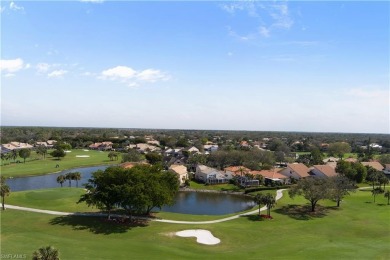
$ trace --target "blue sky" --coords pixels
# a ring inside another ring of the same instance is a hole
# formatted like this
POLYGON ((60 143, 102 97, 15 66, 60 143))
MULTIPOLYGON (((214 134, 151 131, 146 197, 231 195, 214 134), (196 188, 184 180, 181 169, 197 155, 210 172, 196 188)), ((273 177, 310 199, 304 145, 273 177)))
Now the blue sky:
POLYGON ((1 1, 1 125, 11 125, 149 128, 253 130, 382 133, 390 133, 389 104, 389 9, 390 2, 353 1, 341 2, 281 1, 187 2, 69 1, 65 2, 1 1))

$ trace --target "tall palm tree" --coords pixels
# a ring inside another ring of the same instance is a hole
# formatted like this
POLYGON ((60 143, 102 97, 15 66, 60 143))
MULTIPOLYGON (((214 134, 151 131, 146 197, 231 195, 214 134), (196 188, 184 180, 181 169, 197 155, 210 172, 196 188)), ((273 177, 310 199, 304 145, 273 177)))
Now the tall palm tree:
POLYGON ((384 196, 388 199, 388 203, 386 204, 390 205, 390 192, 388 189, 384 194, 384 196))
POLYGON ((59 260, 59 251, 53 247, 51 246, 45 246, 47 247, 42 247, 37 250, 34 253, 33 251, 33 255, 32 259, 35 260, 59 260))
POLYGON ((74 178, 72 179, 76 181, 76 187, 78 187, 78 181, 81 180, 81 176, 80 172, 74 172, 72 177, 74 178))
POLYGON ((263 204, 267 206, 267 214, 270 218, 271 215, 270 214, 271 209, 276 203, 275 197, 272 194, 268 193, 266 195, 262 197, 263 199, 263 204))
POLYGON ((59 183, 61 186, 62 188, 63 186, 63 184, 65 181, 66 180, 64 175, 59 175, 56 180, 58 184, 59 183))
POLYGON ((261 206, 263 203, 263 195, 261 194, 256 194, 254 198, 254 202, 259 206, 259 214, 260 216, 261 206))
POLYGON ((0 195, 2 199, 2 210, 5 210, 5 205, 4 207, 5 201, 5 197, 9 195, 11 191, 9 186, 6 184, 5 180, 6 180, 4 176, 1 176, 0 181, 0 195))
POLYGON ((73 173, 68 173, 65 175, 65 179, 69 181, 69 187, 71 187, 71 180, 73 180, 73 173))

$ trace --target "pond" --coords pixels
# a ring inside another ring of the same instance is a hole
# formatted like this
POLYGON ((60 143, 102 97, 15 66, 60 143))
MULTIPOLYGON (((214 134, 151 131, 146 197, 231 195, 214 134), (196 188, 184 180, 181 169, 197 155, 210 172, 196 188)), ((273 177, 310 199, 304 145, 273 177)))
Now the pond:
POLYGON ((189 214, 198 215, 221 215, 234 213, 250 209, 255 205, 252 199, 248 197, 241 195, 237 195, 221 193, 201 192, 195 192, 183 191, 178 193, 176 199, 176 203, 172 206, 166 206, 162 208, 162 211, 177 213, 189 214))
MULTIPOLYGON (((164 206, 161 211, 177 213, 199 215, 221 215, 234 213, 246 210, 251 208, 255 205, 252 199, 242 195, 225 194, 206 192, 195 192, 183 191, 177 193, 176 201, 173 206, 164 206)), ((50 188, 56 188, 60 187, 56 180, 59 175, 71 172, 80 172, 81 178, 78 185, 80 187, 91 178, 92 173, 98 170, 105 170, 108 166, 97 166, 93 167, 77 168, 63 171, 58 173, 39 176, 22 177, 10 179, 7 180, 7 183, 11 189, 11 191, 21 191, 50 188)), ((64 187, 68 187, 68 180, 63 185, 64 187)), ((76 185, 75 181, 72 181, 72 188, 76 185)))
MULTIPOLYGON (((81 180, 78 182, 79 187, 82 187, 82 184, 87 183, 88 179, 91 178, 92 173, 98 170, 105 170, 108 166, 96 166, 94 167, 76 168, 69 170, 65 170, 58 173, 44 175, 38 176, 20 177, 11 179, 7 179, 7 184, 11 189, 11 191, 20 191, 40 189, 53 188, 60 187, 60 184, 56 180, 59 175, 64 175, 70 172, 80 172, 81 176, 81 180)), ((68 186, 68 181, 63 183, 63 186, 68 186)), ((76 185, 76 181, 72 181, 72 186, 76 185)))

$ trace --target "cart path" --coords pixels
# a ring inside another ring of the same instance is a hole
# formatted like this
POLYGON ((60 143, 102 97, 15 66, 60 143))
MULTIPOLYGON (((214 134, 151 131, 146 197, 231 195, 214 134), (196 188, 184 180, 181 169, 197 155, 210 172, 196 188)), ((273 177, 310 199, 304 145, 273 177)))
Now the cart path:
MULTIPOLYGON (((104 213, 87 213, 89 212, 84 213, 76 212, 74 213, 57 211, 45 210, 17 206, 11 205, 6 204, 5 207, 11 209, 26 211, 47 214, 61 216, 94 216, 103 217, 108 215, 104 213)), ((182 224, 210 224, 223 222, 239 218, 243 216, 246 216, 258 213, 258 209, 252 211, 240 214, 235 215, 230 217, 214 220, 206 221, 183 221, 163 219, 143 218, 152 221, 161 222, 165 223, 182 224)), ((276 201, 282 198, 284 189, 276 190, 276 195, 275 199, 276 201)), ((111 214, 112 217, 122 217, 122 215, 111 214)), ((265 206, 260 209, 262 211, 266 210, 265 206)))

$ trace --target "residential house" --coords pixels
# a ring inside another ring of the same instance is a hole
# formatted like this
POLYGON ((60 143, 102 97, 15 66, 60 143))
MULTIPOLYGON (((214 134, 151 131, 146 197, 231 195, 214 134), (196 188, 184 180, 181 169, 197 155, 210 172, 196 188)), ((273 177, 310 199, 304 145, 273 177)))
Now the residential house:
POLYGON ((369 166, 373 168, 378 171, 383 171, 384 169, 383 165, 380 163, 376 161, 371 161, 373 162, 363 162, 361 163, 365 166, 369 166))
POLYGON ((35 146, 43 146, 49 149, 54 147, 54 145, 58 142, 55 140, 49 140, 45 142, 37 142, 36 141, 35 146))
POLYGON ((309 168, 305 165, 301 163, 295 163, 291 164, 287 164, 287 167, 279 172, 281 174, 288 177, 289 178, 299 179, 309 177, 309 168))
POLYGON ((171 156, 175 157, 183 155, 182 154, 183 148, 169 148, 164 151, 164 156, 171 156))
POLYGON ((130 169, 137 165, 149 165, 149 163, 143 162, 123 162, 125 163, 121 163, 119 166, 126 169, 130 169))
POLYGON ((199 153, 200 152, 199 149, 194 146, 190 148, 187 150, 189 153, 199 153))
POLYGON ((89 149, 94 150, 98 150, 103 151, 103 150, 105 151, 114 149, 112 147, 113 143, 109 141, 106 141, 104 142, 91 144, 89 147, 89 149))
POLYGON ((385 169, 383 171, 386 175, 390 175, 390 164, 385 164, 385 169))
POLYGON ((138 152, 142 153, 155 152, 160 152, 161 150, 160 148, 153 145, 152 145, 145 143, 138 143, 135 148, 136 148, 138 152))
POLYGON ((11 143, 3 144, 1 145, 2 153, 5 153, 2 151, 10 151, 24 149, 32 149, 33 147, 33 146, 27 143, 15 142, 9 142, 11 143))
POLYGON ((250 169, 247 168, 243 166, 229 166, 224 169, 224 172, 230 176, 244 176, 249 173, 250 173, 250 169))
POLYGON ((213 144, 208 144, 203 146, 204 150, 205 153, 207 154, 217 151, 219 147, 217 146, 219 145, 213 144))
POLYGON ((260 175, 264 177, 265 183, 278 182, 283 183, 281 184, 286 184, 290 183, 290 181, 289 177, 285 176, 274 169, 272 170, 267 170, 255 171, 251 171, 250 174, 255 175, 253 176, 260 175))
POLYGON ((322 178, 327 177, 333 177, 338 175, 333 167, 332 167, 328 165, 314 165, 312 169, 310 171, 310 175, 312 175, 314 177, 318 177, 322 178))
POLYGON ((179 181, 181 186, 184 185, 185 181, 189 179, 188 174, 187 167, 186 167, 183 165, 172 165, 169 167, 169 171, 173 172, 173 173, 177 174, 179 181))
POLYGON ((195 178, 196 180, 209 184, 217 184, 228 183, 231 178, 232 180, 232 176, 230 176, 226 173, 222 171, 203 165, 199 165, 196 167, 195 178))

